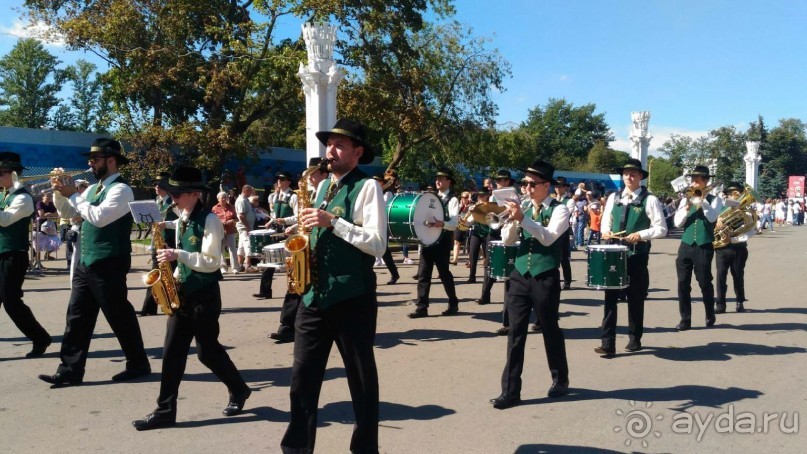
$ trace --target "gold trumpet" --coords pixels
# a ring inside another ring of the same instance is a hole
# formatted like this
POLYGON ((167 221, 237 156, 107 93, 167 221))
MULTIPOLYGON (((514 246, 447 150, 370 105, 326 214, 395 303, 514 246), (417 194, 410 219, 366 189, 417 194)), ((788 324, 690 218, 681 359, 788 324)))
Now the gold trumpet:
POLYGON ((699 204, 704 198, 704 197, 720 184, 716 182, 709 185, 704 188, 698 188, 690 187, 685 191, 685 196, 688 200, 690 205, 695 204, 699 204))
POLYGON ((90 169, 86 170, 68 172, 55 170, 51 172, 46 174, 30 175, 23 176, 17 178, 18 181, 24 183, 37 180, 42 180, 54 178, 73 177, 86 173, 93 171, 90 169))

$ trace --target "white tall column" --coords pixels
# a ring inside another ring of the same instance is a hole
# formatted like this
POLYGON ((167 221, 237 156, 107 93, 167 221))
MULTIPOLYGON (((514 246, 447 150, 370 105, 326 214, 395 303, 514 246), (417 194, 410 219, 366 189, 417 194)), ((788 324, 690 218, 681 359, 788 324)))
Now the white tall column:
POLYGON ((642 168, 647 169, 647 160, 649 145, 652 136, 648 136, 648 124, 650 117, 650 112, 646 111, 631 112, 632 124, 631 134, 629 138, 631 142, 631 157, 640 160, 642 164, 642 168))
POLYGON ((757 190, 758 178, 758 172, 759 164, 761 161, 761 155, 759 154, 760 142, 754 141, 745 141, 747 152, 744 157, 744 161, 746 166, 746 175, 745 180, 753 189, 757 190))
POLYGON ((331 129, 336 122, 336 101, 337 89, 345 75, 337 68, 333 58, 333 51, 336 40, 336 27, 325 24, 312 24, 308 23, 302 25, 302 33, 306 44, 308 59, 307 65, 300 63, 297 77, 301 79, 306 100, 306 165, 312 157, 323 157, 325 153, 325 148, 314 135, 317 131, 331 129))

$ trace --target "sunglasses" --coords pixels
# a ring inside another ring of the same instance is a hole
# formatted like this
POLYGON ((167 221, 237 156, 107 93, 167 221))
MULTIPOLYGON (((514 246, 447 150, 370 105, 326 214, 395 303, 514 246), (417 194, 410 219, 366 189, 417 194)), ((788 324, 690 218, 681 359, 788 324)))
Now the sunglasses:
POLYGON ((89 162, 94 163, 100 160, 108 158, 110 156, 104 155, 97 155, 95 156, 90 156, 88 160, 89 162))
POLYGON ((528 181, 524 180, 520 182, 521 187, 522 186, 529 186, 530 188, 534 188, 539 185, 547 183, 547 181, 528 181))

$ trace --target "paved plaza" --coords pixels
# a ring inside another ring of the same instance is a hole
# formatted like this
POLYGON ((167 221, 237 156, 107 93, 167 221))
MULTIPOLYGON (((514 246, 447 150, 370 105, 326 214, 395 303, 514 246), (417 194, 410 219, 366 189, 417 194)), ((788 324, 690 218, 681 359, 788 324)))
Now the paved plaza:
MULTIPOLYGON (((570 372, 570 394, 557 400, 545 397, 550 383, 541 335, 528 337, 521 406, 502 411, 493 409, 488 401, 499 394, 507 338, 492 334, 499 326, 503 284, 494 286, 493 305, 475 305, 482 284, 465 284, 469 270, 462 265, 452 266, 461 302, 459 316, 439 317, 447 302, 441 285, 435 278, 429 319, 407 319, 415 292, 415 265, 400 266, 402 278, 395 286, 380 285, 376 349, 381 391, 379 445, 385 453, 689 452, 748 452, 801 453, 807 443, 807 355, 807 272, 807 228, 787 226, 751 239, 747 271, 747 313, 735 313, 733 298, 713 329, 705 329, 700 294, 693 277, 693 330, 681 333, 673 330, 679 319, 674 261, 679 239, 654 240, 650 260, 651 286, 645 312, 644 351, 625 354, 627 313, 621 303, 616 358, 602 359, 592 351, 599 343, 603 293, 585 288, 586 263, 584 251, 573 252, 573 288, 562 293, 561 324, 565 332, 570 372)), ((0 313, 0 437, 4 453, 181 453, 276 452, 287 424, 293 344, 276 345, 265 336, 277 327, 286 276, 276 276, 273 300, 255 300, 259 275, 227 275, 222 284, 224 305, 220 339, 254 391, 242 415, 226 419, 220 413, 227 403, 227 390, 193 355, 181 387, 177 427, 141 433, 134 430, 130 422, 152 411, 158 394, 165 315, 139 318, 154 375, 130 383, 113 383, 109 378, 124 368, 122 353, 103 316, 97 323, 83 386, 52 390, 35 376, 55 373, 70 287, 63 261, 44 263, 51 270, 25 280, 25 301, 55 340, 44 358, 24 359, 31 346, 4 313, 0 313)), ((334 347, 320 399, 317 453, 348 453, 353 414, 342 362, 334 347)), ((138 253, 129 279, 129 298, 139 310, 145 291, 141 279, 149 257, 138 253)), ((385 268, 376 268, 381 284, 390 278, 385 268)))

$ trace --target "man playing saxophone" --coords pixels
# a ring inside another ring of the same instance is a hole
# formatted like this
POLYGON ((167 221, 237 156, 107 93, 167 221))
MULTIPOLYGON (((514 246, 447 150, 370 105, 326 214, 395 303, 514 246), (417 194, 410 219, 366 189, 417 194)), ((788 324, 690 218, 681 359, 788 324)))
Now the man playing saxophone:
POLYGON ((367 142, 367 134, 364 126, 355 121, 342 119, 331 130, 317 132, 316 136, 325 146, 332 177, 320 183, 313 207, 304 209, 299 215, 302 231, 311 227, 308 249, 315 267, 311 274, 311 284, 304 295, 295 320, 294 360, 290 390, 290 423, 281 442, 283 452, 312 452, 315 446, 318 399, 331 347, 336 342, 343 360, 352 398, 356 423, 349 449, 353 453, 378 453, 379 386, 373 347, 376 330, 377 309, 376 278, 373 268, 374 258, 383 254, 387 244, 387 220, 381 186, 356 166, 373 162, 373 151, 367 142))
POLYGON ((206 190, 200 170, 190 167, 178 167, 165 186, 181 213, 180 217, 176 222, 176 248, 159 249, 157 253, 159 263, 178 262, 173 278, 177 280, 182 306, 168 317, 163 356, 161 384, 156 410, 142 419, 133 421, 133 426, 139 431, 161 428, 175 425, 180 383, 185 370, 190 342, 195 339, 199 360, 207 367, 228 387, 229 401, 222 413, 227 417, 239 414, 251 392, 225 350, 218 340, 221 305, 219 282, 222 278, 219 268, 224 227, 218 217, 207 209, 201 201, 201 193, 206 190))
MULTIPOLYGON (((745 312, 744 304, 745 300, 744 283, 744 270, 748 257, 747 240, 756 233, 755 223, 751 223, 754 228, 747 229, 746 233, 731 235, 729 245, 715 249, 716 273, 716 283, 715 314, 725 313, 726 309, 727 277, 730 270, 736 299, 736 312, 745 312)), ((721 214, 737 209, 736 206, 740 198, 742 198, 745 188, 740 182, 729 182, 723 191, 726 198, 726 206, 721 214)), ((718 217, 716 227, 719 231, 724 228, 722 218, 718 217)))

